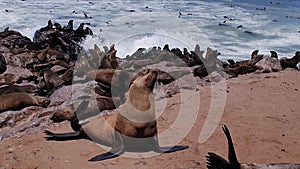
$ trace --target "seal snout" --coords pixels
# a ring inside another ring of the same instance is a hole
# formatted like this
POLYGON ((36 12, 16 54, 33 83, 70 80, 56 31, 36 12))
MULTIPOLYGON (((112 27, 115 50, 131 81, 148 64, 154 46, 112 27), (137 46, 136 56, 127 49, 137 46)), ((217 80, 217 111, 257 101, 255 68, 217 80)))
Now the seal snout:
POLYGON ((146 80, 149 85, 150 89, 153 90, 156 82, 157 81, 158 73, 157 71, 151 70, 150 70, 147 77, 147 80, 146 80))

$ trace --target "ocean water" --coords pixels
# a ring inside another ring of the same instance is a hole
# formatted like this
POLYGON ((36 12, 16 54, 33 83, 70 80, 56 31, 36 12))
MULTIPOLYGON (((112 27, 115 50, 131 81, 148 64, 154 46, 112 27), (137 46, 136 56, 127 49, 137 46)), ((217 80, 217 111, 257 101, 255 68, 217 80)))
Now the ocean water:
POLYGON ((181 48, 186 47, 190 50, 194 49, 195 44, 199 44, 204 51, 208 47, 218 50, 221 54, 220 58, 225 59, 230 58, 240 60, 249 58, 252 51, 259 48, 261 54, 269 54, 270 49, 278 52, 279 57, 290 57, 294 55, 295 51, 300 50, 300 0, 278 0, 274 1, 266 0, 180 0, 173 1, 157 0, 117 0, 113 1, 103 0, 102 1, 94 0, 1 0, 0 3, 1 8, 0 13, 0 31, 9 26, 11 29, 19 31, 30 38, 32 38, 35 30, 47 25, 48 19, 66 25, 69 19, 73 19, 75 28, 82 22, 89 23, 89 27, 94 31, 94 37, 88 39, 82 44, 87 48, 92 48, 94 44, 103 45, 110 45, 114 43, 118 51, 117 56, 122 57, 131 54, 140 47, 162 46, 168 42, 170 48, 177 47, 181 48), (241 28, 236 28, 241 25, 241 28))

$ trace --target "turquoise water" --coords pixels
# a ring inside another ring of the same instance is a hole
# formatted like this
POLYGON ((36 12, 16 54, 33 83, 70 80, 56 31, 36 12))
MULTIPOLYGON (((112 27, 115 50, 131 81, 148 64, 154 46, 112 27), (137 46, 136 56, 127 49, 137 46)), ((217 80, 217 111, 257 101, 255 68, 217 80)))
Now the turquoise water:
POLYGON ((197 42, 203 51, 209 46, 222 52, 221 58, 225 58, 243 59, 248 58, 253 49, 259 49, 261 53, 266 54, 271 50, 277 51, 280 57, 286 56, 291 57, 298 50, 300 50, 300 2, 296 0, 280 0, 275 1, 257 0, 230 0, 172 1, 143 0, 111 1, 106 0, 102 1, 90 0, 91 1, 77 0, 45 0, 41 1, 35 0, 1 0, 0 4, 2 8, 0 11, 0 29, 2 30, 8 26, 12 29, 19 31, 32 39, 35 30, 46 25, 48 20, 50 19, 63 25, 67 24, 68 20, 74 19, 74 28, 82 22, 90 23, 89 27, 94 31, 95 35, 93 38, 89 38, 83 45, 89 48, 95 43, 101 45, 103 44, 108 45, 115 43, 118 50, 118 57, 124 57, 140 47, 161 46, 165 43, 169 43, 171 47, 188 47, 191 51, 197 42), (236 28, 241 25, 243 28, 236 28), (149 37, 149 33, 153 35, 149 37))

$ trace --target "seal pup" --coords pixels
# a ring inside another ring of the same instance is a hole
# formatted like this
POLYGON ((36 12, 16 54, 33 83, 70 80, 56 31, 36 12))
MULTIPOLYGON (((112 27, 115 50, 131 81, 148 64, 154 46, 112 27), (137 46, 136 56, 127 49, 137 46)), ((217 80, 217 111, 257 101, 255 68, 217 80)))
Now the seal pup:
POLYGON ((44 97, 37 96, 33 96, 27 93, 21 92, 17 92, 19 93, 12 93, 8 94, 0 95, 0 113, 9 110, 19 110, 26 107, 33 106, 37 106, 46 107, 49 105, 50 101, 48 98, 44 97))
POLYGON ((210 169, 300 169, 300 164, 291 164, 287 163, 277 164, 264 164, 244 163, 240 163, 237 158, 234 147, 233 143, 229 130, 225 124, 222 128, 223 131, 226 136, 228 143, 228 161, 216 154, 211 152, 208 153, 208 156, 206 156, 207 160, 207 168, 210 169))
MULTIPOLYGON (((131 81, 126 101, 123 105, 121 105, 115 114, 107 115, 99 115, 89 118, 83 123, 81 123, 80 129, 72 133, 56 134, 46 130, 45 132, 48 140, 66 140, 84 138, 87 136, 97 142, 108 145, 112 145, 112 149, 108 152, 94 157, 88 161, 99 161, 117 157, 124 153, 125 150, 144 151, 152 150, 161 153, 169 153, 189 148, 186 146, 160 147, 158 142, 157 131, 157 122, 155 118, 153 89, 157 78, 157 72, 149 69, 147 69, 138 73, 131 81)), ((73 122, 78 120, 74 119, 73 122)))

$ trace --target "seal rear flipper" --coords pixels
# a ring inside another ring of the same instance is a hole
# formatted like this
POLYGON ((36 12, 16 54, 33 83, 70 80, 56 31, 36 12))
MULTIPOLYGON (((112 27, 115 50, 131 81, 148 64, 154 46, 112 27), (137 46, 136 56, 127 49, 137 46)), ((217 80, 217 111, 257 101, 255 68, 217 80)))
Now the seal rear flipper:
POLYGON ((189 146, 177 146, 167 147, 163 147, 157 146, 155 151, 159 153, 170 153, 178 151, 184 150, 189 148, 189 146))
POLYGON ((46 140, 64 141, 69 140, 76 140, 85 138, 80 131, 77 131, 69 133, 54 133, 47 130, 46 130, 43 132, 47 135, 46 140))
POLYGON ((94 157, 89 160, 90 161, 101 161, 117 157, 123 154, 124 152, 124 142, 123 138, 119 132, 115 132, 115 137, 113 146, 111 150, 110 151, 100 155, 94 157))
POLYGON ((210 151, 206 157, 207 161, 207 168, 210 169, 230 169, 230 165, 229 162, 220 156, 214 153, 211 152, 210 151))
MULTIPOLYGON (((122 152, 124 151, 119 151, 121 152, 111 153, 113 152, 108 152, 94 157, 89 160, 90 161, 94 161, 92 162, 98 161, 102 161, 108 159, 114 158, 119 156, 124 153, 122 152)), ((110 151, 114 151, 113 149, 110 151)))

